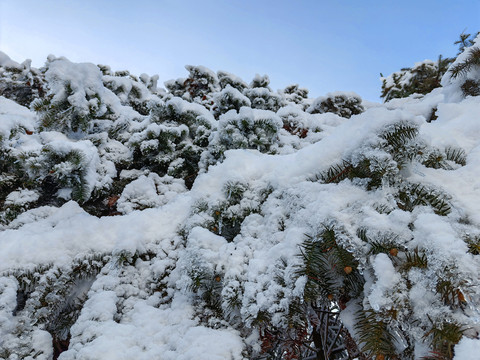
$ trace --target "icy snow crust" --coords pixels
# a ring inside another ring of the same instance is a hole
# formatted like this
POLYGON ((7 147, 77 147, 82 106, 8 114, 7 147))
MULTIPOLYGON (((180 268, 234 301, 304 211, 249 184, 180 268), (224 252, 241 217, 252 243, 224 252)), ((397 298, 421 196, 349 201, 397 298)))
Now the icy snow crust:
MULTIPOLYGON (((249 328, 259 312, 269 313, 275 325, 284 326, 290 302, 302 296, 306 279, 294 275, 300 262, 299 247, 307 235, 315 235, 327 224, 341 224, 346 235, 342 244, 361 259, 366 246, 355 234, 360 227, 367 227, 379 233, 393 233, 401 246, 410 249, 419 248, 429 254, 430 263, 427 270, 413 268, 409 274, 410 288, 395 269, 390 257, 383 253, 364 258, 361 264, 366 276, 364 305, 377 311, 392 309, 393 301, 404 304, 408 295, 414 316, 428 325, 427 316, 441 319, 444 313, 480 332, 479 293, 479 259, 467 252, 467 244, 460 238, 464 232, 480 235, 480 98, 472 97, 459 101, 445 78, 447 94, 440 88, 425 96, 395 100, 386 104, 370 104, 365 112, 348 120, 333 114, 309 114, 294 104, 281 107, 278 112, 242 107, 239 111, 231 110, 217 121, 205 107, 173 96, 166 102, 180 112, 195 112, 213 128, 212 138, 226 136, 226 127, 238 118, 271 121, 284 145, 274 154, 264 154, 254 149, 226 150, 223 161, 204 169, 188 192, 180 180, 147 172, 139 173, 124 171, 120 176, 132 180, 124 189, 118 201, 119 216, 98 218, 87 213, 73 200, 60 207, 46 206, 30 210, 22 214, 0 233, 0 294, 0 348, 15 339, 14 328, 23 318, 12 315, 18 283, 8 272, 17 269, 33 269, 40 265, 66 266, 74 260, 90 254, 109 254, 113 257, 94 279, 81 313, 72 328, 69 349, 61 354, 60 359, 244 359, 246 348, 260 350, 259 333, 234 326, 239 319, 249 328), (427 205, 411 212, 396 209, 387 213, 374 210, 380 204, 391 206, 393 190, 387 185, 371 191, 351 180, 328 184, 311 179, 343 159, 359 160, 362 153, 372 152, 382 130, 399 122, 416 125, 425 144, 442 149, 451 146, 464 148, 467 158, 466 165, 450 170, 428 168, 415 161, 397 176, 440 189, 451 196, 452 212, 447 216, 436 215, 427 205), (195 307, 197 301, 192 291, 191 268, 218 276, 222 282, 223 309, 228 307, 226 301, 232 294, 242 293, 241 302, 231 321, 216 319, 205 321, 195 307), (259 211, 249 215, 242 221, 240 231, 230 242, 204 225, 210 215, 197 210, 201 203, 210 208, 229 200, 228 184, 242 184, 249 189, 238 207, 259 207, 259 211), (468 305, 466 312, 452 311, 446 306, 431 307, 432 303, 440 303, 431 280, 447 266, 454 268, 467 281, 464 290, 468 305), (289 119, 302 127, 323 130, 311 133, 301 141, 282 130, 283 119, 289 119), (157 255, 143 259, 138 258, 133 266, 125 266, 117 259, 151 251, 157 255), (263 203, 258 201, 254 189, 268 189, 272 191, 263 203), (430 124, 424 121, 433 107, 437 107, 438 119, 430 124), (161 284, 163 291, 151 292, 152 283, 161 284)), ((89 193, 106 185, 116 175, 108 157, 121 156, 129 160, 131 155, 125 145, 108 139, 110 151, 99 152, 91 140, 69 138, 55 131, 26 135, 24 131, 35 132, 38 127, 36 114, 0 96, 0 134, 14 151, 37 151, 46 145, 65 155, 73 149, 83 152, 89 193), (13 131, 24 128, 23 133, 13 136, 13 131)), ((97 67, 91 64, 74 64, 61 58, 52 62, 47 73, 52 93, 64 97, 62 85, 57 79, 68 77, 73 93, 67 100, 88 112, 87 92, 96 93, 123 119, 131 119, 131 127, 158 134, 163 125, 153 123, 124 106, 110 90, 104 88, 102 80, 130 90, 130 84, 108 75, 103 79, 97 67)), ((52 353, 50 334, 33 323, 30 342, 41 354, 36 359, 49 359, 52 353)), ((455 359, 474 359, 478 351, 478 340, 462 338, 455 359)), ((13 203, 35 202, 35 193, 20 189, 6 198, 13 203)), ((248 99, 229 85, 216 98, 230 94, 248 103, 248 99)), ((345 324, 353 334, 351 307, 342 314, 345 324)), ((18 66, 0 52, 0 65, 18 66)), ((428 350, 420 342, 416 348, 416 357, 424 356, 428 350)))

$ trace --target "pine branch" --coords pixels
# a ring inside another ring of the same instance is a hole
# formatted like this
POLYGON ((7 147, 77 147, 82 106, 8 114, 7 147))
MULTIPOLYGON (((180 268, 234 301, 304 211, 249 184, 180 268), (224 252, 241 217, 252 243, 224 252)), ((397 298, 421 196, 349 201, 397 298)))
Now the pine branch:
POLYGON ((336 233, 333 227, 325 226, 324 230, 315 237, 307 236, 306 240, 302 243, 299 256, 303 259, 303 264, 299 266, 296 272, 296 276, 307 276, 307 282, 304 296, 306 300, 312 301, 318 299, 325 301, 330 301, 341 296, 351 297, 356 296, 361 292, 364 282, 363 278, 356 269, 357 263, 352 253, 351 253, 338 244, 336 237, 336 233))
POLYGON ((461 76, 465 76, 471 69, 472 67, 476 66, 480 66, 480 47, 476 47, 469 50, 468 57, 462 62, 455 65, 451 67, 449 71, 453 80, 461 76))
POLYGON ((441 279, 437 282, 436 289, 437 293, 441 296, 441 298, 445 305, 447 305, 453 308, 456 308, 464 306, 466 302, 465 297, 459 287, 460 286, 464 285, 464 281, 455 281, 458 283, 456 284, 453 283, 454 279, 441 279))
POLYGON ((406 122, 399 122, 390 126, 387 130, 380 134, 380 137, 385 140, 387 145, 392 147, 394 150, 404 148, 408 142, 412 140, 417 136, 418 132, 417 127, 413 125, 406 122))
POLYGON ((480 255, 480 236, 476 235, 478 236, 466 236, 466 238, 464 240, 467 244, 469 250, 467 251, 470 253, 474 255, 480 255))
POLYGON ((424 335, 424 339, 430 338, 430 342, 432 346, 435 353, 439 355, 443 356, 447 359, 452 359, 454 354, 453 351, 454 346, 459 342, 462 337, 465 330, 462 326, 455 322, 445 321, 439 324, 432 323, 431 329, 424 335))
POLYGON ((403 270, 407 271, 411 269, 412 267, 423 268, 427 268, 428 264, 428 260, 425 253, 421 252, 420 252, 418 248, 416 248, 412 251, 410 251, 406 252, 406 260, 402 267, 403 270))
POLYGON ((455 40, 454 45, 459 45, 459 54, 467 47, 470 45, 469 39, 471 35, 472 34, 467 34, 463 32, 459 35, 460 39, 456 41, 455 40))
POLYGON ((414 205, 428 205, 432 207, 437 215, 446 216, 451 212, 451 208, 444 198, 437 194, 432 191, 430 191, 423 186, 417 185, 412 188, 412 192, 416 197, 415 202, 414 200, 414 205))
POLYGON ((399 208, 405 211, 412 211, 417 206, 430 206, 437 215, 444 216, 448 215, 451 211, 451 208, 444 196, 433 190, 428 189, 426 186, 419 184, 406 184, 397 196, 397 204, 399 208))
POLYGON ((315 175, 312 181, 320 181, 324 183, 338 183, 343 180, 349 177, 353 168, 353 165, 347 161, 343 160, 342 163, 333 165, 325 171, 319 174, 315 175))
POLYGON ((461 89, 465 97, 470 96, 479 96, 480 94, 480 81, 476 81, 471 79, 467 79, 461 86, 461 89))
POLYGON ((438 150, 436 151, 432 151, 428 156, 422 163, 425 166, 430 168, 452 170, 452 169, 445 161, 445 157, 438 150))
POLYGON ((303 264, 296 270, 296 276, 306 276, 307 280, 304 297, 307 301, 312 301, 320 297, 324 299, 335 292, 337 281, 334 271, 334 260, 331 255, 326 253, 314 238, 307 236, 307 239, 302 243, 299 256, 303 258, 303 264))
POLYGON ((452 161, 459 165, 464 166, 466 165, 466 154, 464 150, 460 148, 448 147, 445 150, 446 160, 452 161))
POLYGON ((375 255, 381 253, 389 254, 395 257, 398 253, 398 246, 396 245, 394 240, 384 238, 382 239, 378 239, 380 240, 370 242, 371 247, 368 253, 368 254, 372 254, 375 255))
POLYGON ((204 301, 207 308, 214 311, 219 317, 223 313, 222 304, 222 298, 221 294, 223 286, 222 278, 220 274, 212 274, 210 270, 205 268, 191 268, 188 274, 191 280, 191 283, 188 289, 196 294, 204 301))
POLYGON ((379 320, 377 314, 372 310, 362 310, 357 313, 355 326, 358 332, 359 339, 362 346, 362 351, 366 353, 367 355, 372 357, 374 356, 378 359, 396 359, 396 350, 394 344, 394 336, 389 330, 386 323, 382 320, 379 320))
POLYGON ((367 235, 367 228, 363 227, 361 227, 357 229, 357 236, 363 241, 368 243, 370 240, 368 236, 367 235))

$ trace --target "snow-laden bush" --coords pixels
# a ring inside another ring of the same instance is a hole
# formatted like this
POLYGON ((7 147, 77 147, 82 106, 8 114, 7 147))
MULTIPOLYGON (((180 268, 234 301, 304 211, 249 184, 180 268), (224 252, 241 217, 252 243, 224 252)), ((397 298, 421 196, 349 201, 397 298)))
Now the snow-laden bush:
POLYGON ((214 99, 216 107, 214 109, 217 114, 222 114, 227 112, 230 110, 234 110, 239 111, 241 107, 251 107, 251 101, 239 91, 230 85, 228 83, 222 91, 215 95, 214 99))
POLYGON ((218 144, 226 149, 255 149, 262 152, 268 152, 274 149, 277 141, 278 132, 283 124, 276 114, 267 110, 259 110, 243 107, 237 112, 233 109, 220 117, 218 128, 218 144))
POLYGON ((142 210, 148 208, 158 207, 166 204, 174 198, 179 193, 186 191, 183 180, 173 178, 167 175, 160 177, 155 173, 152 173, 147 176, 143 175, 126 185, 120 197, 117 202, 117 209, 124 214, 129 213, 134 210, 142 210))
POLYGON ((45 80, 42 71, 31 67, 31 61, 27 60, 20 64, 12 60, 4 53, 0 51, 0 96, 13 100, 19 104, 28 107, 34 99, 44 97, 45 93, 45 80))
POLYGON ((382 92, 381 96, 387 101, 396 98, 407 97, 415 93, 418 94, 426 94, 430 92, 434 89, 440 86, 440 82, 443 76, 454 59, 448 58, 444 59, 440 56, 437 61, 426 60, 414 64, 413 68, 405 68, 386 77, 382 77, 382 92))
POLYGON ((320 114, 329 112, 334 113, 346 118, 349 118, 353 115, 357 115, 363 112, 364 110, 360 96, 352 92, 333 92, 335 93, 330 93, 323 97, 320 97, 314 100, 312 104, 307 108, 306 112, 313 114, 320 114))

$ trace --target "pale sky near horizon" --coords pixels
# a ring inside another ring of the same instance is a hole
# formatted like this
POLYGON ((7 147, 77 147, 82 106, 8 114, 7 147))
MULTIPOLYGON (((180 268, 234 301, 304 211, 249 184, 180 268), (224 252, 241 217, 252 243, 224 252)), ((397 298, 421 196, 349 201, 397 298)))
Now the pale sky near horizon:
POLYGON ((215 71, 224 70, 233 73, 249 83, 256 73, 269 75, 274 90, 296 83, 310 90, 310 97, 322 96, 331 91, 354 91, 366 99, 379 102, 381 84, 379 77, 380 72, 386 75, 425 59, 435 60, 439 55, 454 56, 458 50, 453 44, 461 32, 474 33, 480 30, 480 1, 476 0, 408 0, 400 1, 346 0, 342 1, 304 0, 228 0, 157 0, 117 1, 87 0, 0 0, 0 49, 18 63, 30 57, 36 67, 42 66, 49 54, 66 57, 74 62, 90 62, 109 65, 114 70, 128 70, 134 74, 158 74, 161 81, 186 76, 185 64, 203 65, 215 71))

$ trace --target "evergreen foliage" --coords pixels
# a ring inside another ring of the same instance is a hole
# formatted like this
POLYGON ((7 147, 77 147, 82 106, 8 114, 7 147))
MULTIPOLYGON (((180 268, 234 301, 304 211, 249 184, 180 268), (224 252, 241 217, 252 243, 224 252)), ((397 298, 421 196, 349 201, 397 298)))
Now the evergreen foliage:
MULTIPOLYGON (((449 70, 452 79, 461 78, 465 78, 470 73, 474 70, 478 73, 480 68, 480 47, 471 46, 468 51, 467 55, 463 59, 463 61, 455 63, 449 70)), ((466 78, 461 86, 461 89, 465 97, 466 96, 476 96, 480 95, 480 80, 478 75, 473 78, 466 78)))
POLYGON ((404 68, 399 71, 392 74, 386 78, 382 77, 382 92, 381 96, 386 102, 396 98, 400 98, 407 97, 413 94, 426 94, 430 92, 434 89, 440 87, 440 82, 443 76, 455 59, 453 58, 444 58, 440 55, 437 61, 431 61, 427 60, 416 64, 411 68, 404 68))
POLYGON ((371 310, 369 311, 363 311, 358 314, 357 323, 359 334, 359 340, 363 345, 362 350, 370 357, 377 359, 397 359, 394 343, 394 339, 393 334, 389 331, 387 322, 378 319, 378 314, 371 310))
POLYGON ((337 114, 342 117, 349 118, 353 115, 358 115, 364 111, 361 98, 357 94, 351 93, 331 93, 326 96, 315 99, 313 103, 306 111, 312 114, 320 114, 329 112, 337 114))
POLYGON ((45 85, 45 80, 41 70, 37 69, 31 67, 31 61, 28 60, 20 64, 8 61, 4 64, 0 64, 0 79, 2 80, 0 83, 0 95, 19 103, 20 105, 28 107, 34 99, 43 98, 46 92, 45 85))
POLYGON ((474 67, 480 66, 480 48, 474 47, 468 50, 467 56, 464 61, 460 63, 453 66, 449 70, 453 78, 456 78, 466 74, 474 67))
POLYGON ((293 102, 300 105, 307 99, 308 99, 308 89, 303 88, 299 88, 299 84, 288 85, 283 91, 283 95, 284 94, 287 101, 292 102, 293 102))
POLYGON ((320 181, 324 183, 338 183, 346 179, 352 180, 357 178, 366 180, 367 188, 372 189, 377 188, 385 184, 398 184, 403 181, 399 172, 419 157, 419 144, 415 141, 418 131, 416 124, 403 121, 399 121, 384 128, 379 134, 377 143, 368 145, 371 151, 366 151, 359 156, 352 154, 352 159, 344 159, 340 164, 334 164, 324 171, 314 176, 312 180, 320 181), (371 154, 367 157, 365 154, 371 154))
POLYGON ((218 132, 218 145, 222 147, 226 150, 231 149, 255 149, 262 152, 269 152, 273 151, 278 140, 278 132, 281 127, 281 123, 279 119, 275 114, 247 109, 248 108, 244 108, 238 113, 232 111, 220 118, 218 132))
POLYGON ((319 236, 317 240, 307 236, 307 238, 301 247, 302 266, 297 271, 297 276, 306 276, 307 280, 304 296, 305 301, 316 301, 320 298, 326 303, 335 299, 340 299, 345 302, 357 296, 361 290, 363 285, 363 279, 356 270, 357 262, 354 258, 353 254, 345 249, 337 243, 335 231, 333 227, 325 226, 324 230, 319 236))
POLYGON ((450 359, 454 356, 453 349, 454 345, 458 343, 460 340, 464 331, 458 323, 452 322, 446 322, 446 321, 440 324, 433 324, 429 331, 425 334, 425 338, 431 338, 431 340, 433 347, 432 355, 425 358, 427 359, 450 359))

